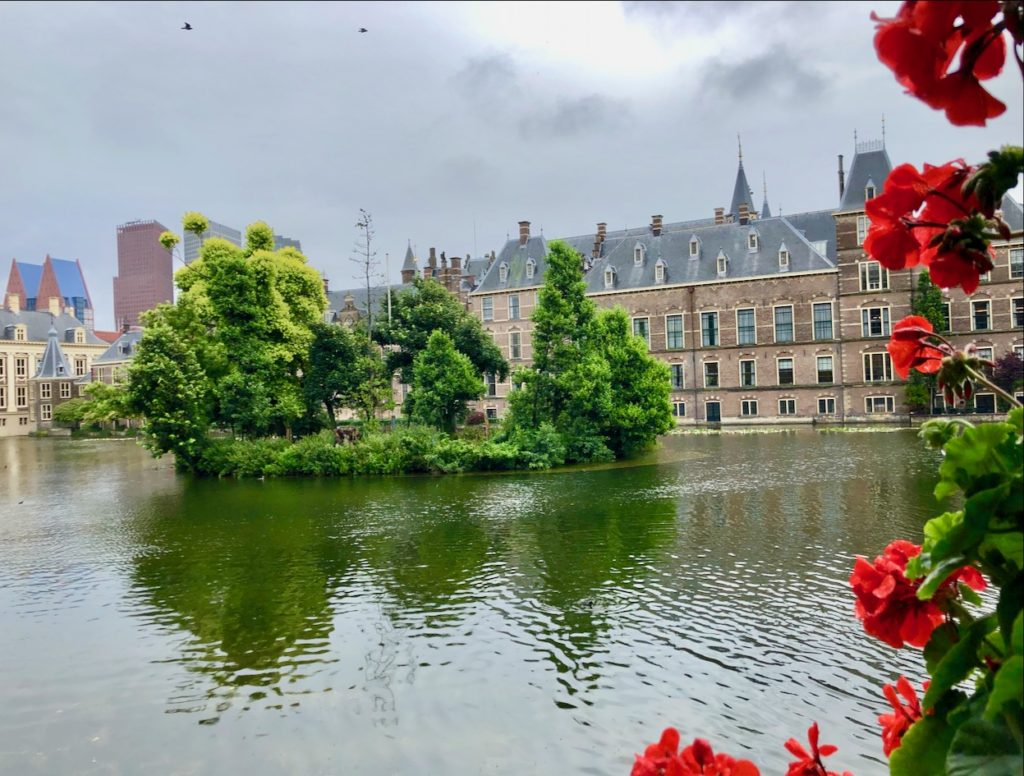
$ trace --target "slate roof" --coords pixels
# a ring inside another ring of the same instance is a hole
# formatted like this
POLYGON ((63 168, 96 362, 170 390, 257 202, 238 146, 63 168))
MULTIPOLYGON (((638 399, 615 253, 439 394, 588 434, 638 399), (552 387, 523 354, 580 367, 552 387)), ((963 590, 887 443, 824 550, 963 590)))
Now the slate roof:
POLYGON ((417 263, 410 243, 407 248, 407 249, 401 269, 404 271, 417 269, 417 263))
MULTIPOLYGON (((367 290, 364 286, 359 288, 331 291, 327 293, 328 302, 327 311, 330 315, 341 311, 345 308, 345 296, 351 293, 356 308, 361 314, 365 315, 367 311, 367 290)), ((388 286, 371 286, 369 298, 373 306, 373 313, 378 313, 381 309, 381 303, 386 304, 386 290, 388 286)), ((397 283, 390 286, 392 290, 392 301, 399 291, 412 287, 408 284, 397 283)))
MULTIPOLYGON (((55 317, 46 312, 23 311, 15 313, 0 308, 0 339, 14 340, 14 326, 21 324, 26 326, 26 340, 34 342, 39 342, 48 340, 48 331, 51 327, 58 331, 63 331, 65 342, 73 342, 74 329, 84 328, 84 324, 72 316, 65 313, 55 317)), ((96 345, 102 345, 106 343, 89 330, 85 330, 85 344, 96 345)))
MULTIPOLYGON (((530 237, 523 246, 518 239, 509 239, 476 287, 476 292, 502 290, 509 288, 534 287, 542 284, 546 268, 547 244, 544 237, 530 237), (526 265, 532 258, 536 263, 533 278, 526 278, 526 265), (508 266, 507 279, 503 284, 500 279, 501 274, 500 269, 502 265, 508 266)), ((588 256, 591 245, 584 254, 588 256)), ((588 240, 593 241, 592 237, 588 240)))
POLYGON ((738 217, 740 204, 746 203, 748 212, 757 212, 753 204, 753 195, 746 177, 741 158, 739 164, 732 199, 729 212, 734 216, 738 217))
POLYGON ((797 229, 810 243, 821 242, 826 242, 826 257, 835 263, 837 257, 837 244, 835 220, 832 215, 832 210, 811 211, 797 214, 786 215, 785 219, 797 229))
POLYGON ((71 367, 58 342, 58 334, 56 328, 51 325, 47 337, 47 344, 33 379, 55 379, 68 378, 74 376, 71 367))
POLYGON ((874 183, 877 193, 881 193, 886 179, 892 168, 892 164, 883 146, 879 143, 859 143, 846 178, 844 193, 839 207, 840 211, 858 210, 863 209, 865 201, 865 191, 869 182, 874 183))
POLYGON ((1001 204, 1001 208, 1003 212, 1003 218, 1010 227, 1013 232, 1021 232, 1024 228, 1024 212, 1021 203, 1017 203, 1008 193, 1004 195, 1001 204))
POLYGON ((123 334, 106 350, 98 357, 93 360, 93 365, 98 364, 122 362, 133 358, 143 333, 141 330, 133 330, 123 334))

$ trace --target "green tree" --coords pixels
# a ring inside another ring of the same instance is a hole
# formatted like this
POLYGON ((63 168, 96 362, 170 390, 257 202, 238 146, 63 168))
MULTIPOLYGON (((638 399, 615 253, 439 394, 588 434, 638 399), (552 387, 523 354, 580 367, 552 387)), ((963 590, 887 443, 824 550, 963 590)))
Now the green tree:
POLYGON ((304 377, 303 387, 307 403, 318 411, 322 405, 329 419, 332 423, 339 408, 351 405, 359 382, 355 365, 358 357, 356 339, 351 330, 345 327, 318 322, 313 328, 314 340, 310 350, 308 370, 304 377))
POLYGON ((458 299, 435 280, 418 278, 413 281, 411 289, 404 291, 393 299, 391 320, 386 323, 386 316, 379 315, 375 337, 383 344, 398 347, 387 352, 387 364, 391 372, 400 371, 402 382, 411 384, 414 360, 425 349, 432 333, 439 330, 445 332, 452 340, 456 349, 470 359, 477 374, 493 373, 502 381, 508 376, 508 365, 490 336, 478 319, 466 311, 458 299))
POLYGON ((451 336, 439 330, 430 335, 426 349, 417 355, 413 366, 412 389, 407 400, 410 405, 409 415, 414 419, 449 433, 454 431, 456 423, 465 418, 467 411, 467 402, 481 397, 485 388, 477 371, 468 357, 457 350, 451 336))
MULTIPOLYGON (((947 331, 950 323, 945 319, 945 300, 940 289, 931 280, 927 270, 923 270, 918 276, 917 286, 912 297, 911 310, 912 314, 926 318, 938 332, 947 331)), ((936 386, 936 379, 934 375, 926 375, 914 370, 911 374, 905 389, 905 402, 913 412, 926 412, 930 411, 936 386)))
POLYGON ((77 430, 86 419, 87 405, 89 404, 89 400, 82 398, 74 398, 60 404, 52 410, 52 421, 61 425, 70 427, 77 430))
POLYGON ((90 383, 84 390, 89 397, 85 412, 85 422, 97 424, 108 423, 114 423, 119 420, 126 420, 135 416, 126 386, 122 385, 111 385, 100 382, 90 383))

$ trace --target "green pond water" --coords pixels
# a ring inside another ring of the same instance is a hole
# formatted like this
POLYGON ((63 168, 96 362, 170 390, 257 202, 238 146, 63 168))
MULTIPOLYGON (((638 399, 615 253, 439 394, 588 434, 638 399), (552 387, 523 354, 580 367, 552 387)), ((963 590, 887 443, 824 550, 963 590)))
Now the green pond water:
POLYGON ((856 554, 875 556, 892 537, 920 540, 923 523, 937 511, 931 496, 938 459, 911 433, 796 432, 668 437, 649 458, 623 466, 517 475, 335 480, 219 481, 184 477, 131 442, 2 439, 0 448, 0 774, 628 774, 635 753, 670 724, 725 751, 756 760, 766 775, 785 771, 784 741, 819 720, 825 740, 841 747, 830 766, 862 775, 886 773, 875 717, 887 709, 879 686, 901 672, 920 678, 920 654, 893 650, 862 633, 846 581, 856 554))

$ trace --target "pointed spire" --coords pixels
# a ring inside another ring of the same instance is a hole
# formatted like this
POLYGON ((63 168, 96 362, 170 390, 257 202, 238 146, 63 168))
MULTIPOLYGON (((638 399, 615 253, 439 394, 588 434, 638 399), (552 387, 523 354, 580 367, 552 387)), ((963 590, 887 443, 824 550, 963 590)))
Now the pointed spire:
POLYGON ((740 204, 746 203, 748 211, 752 212, 755 210, 752 203, 751 189, 747 180, 741 159, 740 159, 737 172, 733 195, 730 208, 730 212, 735 219, 738 219, 740 204))
POLYGON ((409 241, 402 268, 403 271, 407 270, 411 270, 415 271, 417 268, 417 264, 413 250, 411 245, 411 241, 409 241))
POLYGON ((739 133, 737 133, 738 151, 738 158, 740 166, 742 166, 742 150, 741 137, 739 133))
POLYGON ((70 365, 58 342, 58 333, 55 325, 56 321, 55 317, 51 315, 51 325, 48 332, 48 339, 47 344, 39 363, 34 379, 55 379, 71 377, 72 373, 70 365))
POLYGON ((767 193, 766 176, 764 172, 762 173, 763 179, 763 204, 760 216, 763 219, 772 217, 767 197, 767 193))
POLYGON ((882 143, 883 149, 885 146, 885 116, 883 112, 881 119, 881 129, 882 143))

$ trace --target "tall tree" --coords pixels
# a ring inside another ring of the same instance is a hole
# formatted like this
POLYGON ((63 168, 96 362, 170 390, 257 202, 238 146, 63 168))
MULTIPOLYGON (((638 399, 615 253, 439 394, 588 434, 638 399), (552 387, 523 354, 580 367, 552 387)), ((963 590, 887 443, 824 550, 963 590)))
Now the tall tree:
POLYGON ((333 424, 337 410, 344 407, 354 410, 365 420, 371 420, 383 409, 387 408, 392 400, 391 374, 385 365, 378 345, 369 341, 364 333, 341 326, 320 323, 313 326, 314 338, 310 351, 308 368, 303 378, 303 389, 308 404, 315 413, 323 406, 329 420, 333 424))
POLYGON ((457 423, 467 415, 467 402, 481 397, 485 388, 471 360, 456 349, 453 340, 445 332, 438 330, 431 334, 425 349, 416 356, 412 371, 412 389, 407 400, 410 404, 409 415, 414 419, 449 433, 453 432, 457 423))
MULTIPOLYGON (((945 300, 939 287, 933 283, 926 269, 920 272, 915 290, 911 302, 911 313, 924 317, 932 324, 935 330, 940 332, 949 330, 950 323, 945 316, 945 300)), ((936 379, 934 375, 926 375, 914 370, 911 374, 905 389, 905 401, 912 411, 919 412, 930 411, 936 386, 936 379)))
POLYGON ((467 312, 459 300, 435 280, 418 278, 412 282, 412 287, 402 292, 393 300, 391 321, 378 325, 374 335, 382 344, 398 347, 387 351, 386 357, 389 371, 400 371, 402 383, 412 384, 412 369, 415 359, 426 347, 433 331, 443 331, 451 338, 456 349, 470 359, 477 374, 492 373, 502 380, 508 376, 508 364, 479 319, 467 312))
MULTIPOLYGON (((379 263, 376 258, 376 252, 373 248, 373 241, 375 237, 372 215, 364 209, 360 208, 359 216, 355 225, 360 232, 360 236, 354 247, 352 261, 360 266, 365 282, 366 298, 367 331, 370 336, 374 332, 373 321, 373 308, 371 292, 374 284, 381 281, 379 263)), ((390 280, 384 278, 385 285, 390 280)))

